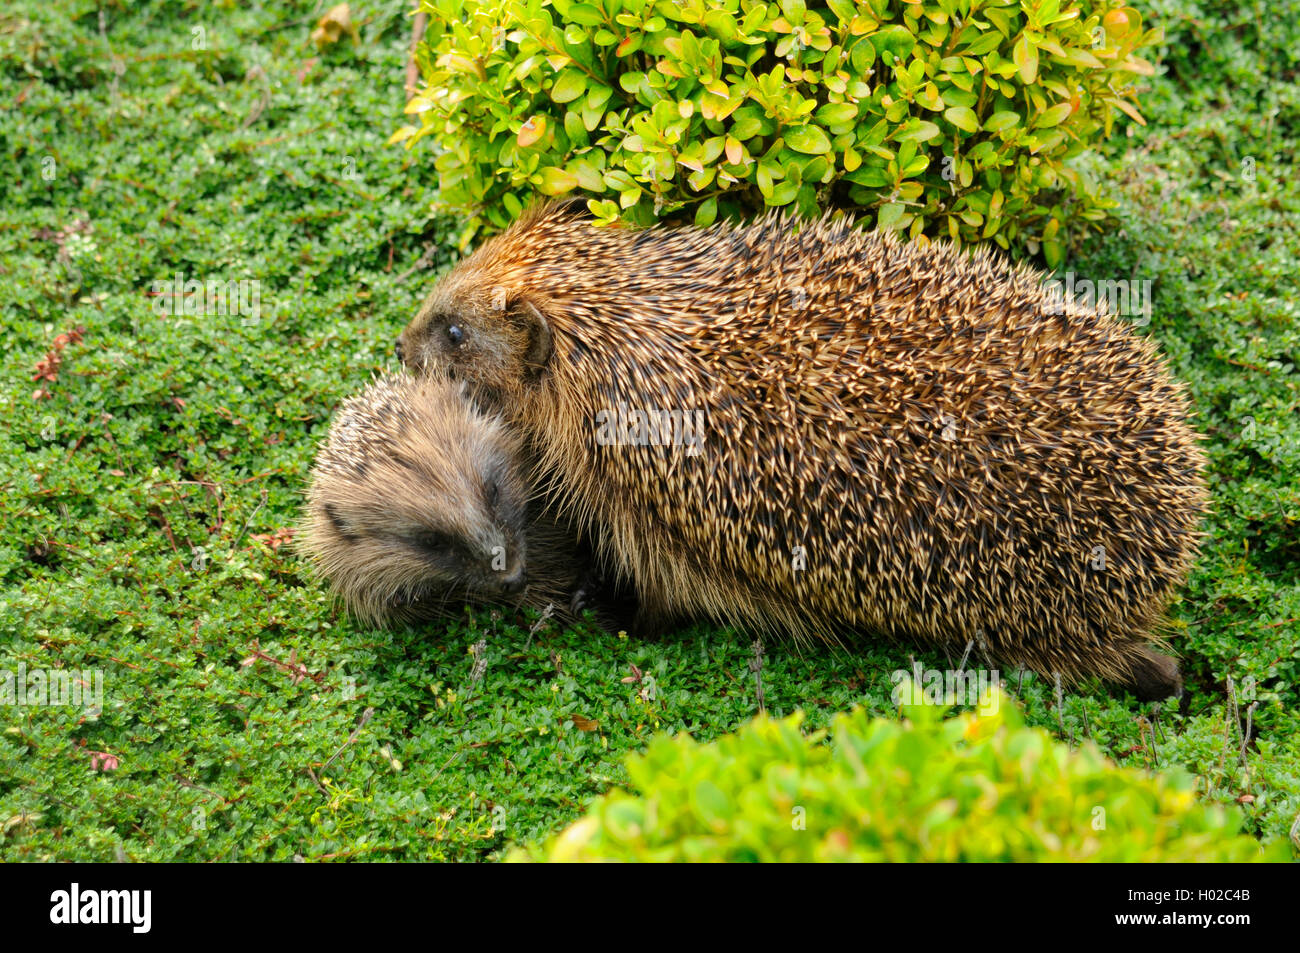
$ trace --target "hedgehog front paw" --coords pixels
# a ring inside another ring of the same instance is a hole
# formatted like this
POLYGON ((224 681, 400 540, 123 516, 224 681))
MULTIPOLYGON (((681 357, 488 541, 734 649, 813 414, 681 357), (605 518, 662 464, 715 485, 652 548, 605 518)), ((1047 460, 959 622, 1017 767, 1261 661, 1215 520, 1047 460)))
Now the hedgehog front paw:
POLYGON ((580 616, 583 611, 593 607, 592 601, 587 589, 584 585, 580 585, 572 594, 569 606, 570 613, 574 616, 580 616))

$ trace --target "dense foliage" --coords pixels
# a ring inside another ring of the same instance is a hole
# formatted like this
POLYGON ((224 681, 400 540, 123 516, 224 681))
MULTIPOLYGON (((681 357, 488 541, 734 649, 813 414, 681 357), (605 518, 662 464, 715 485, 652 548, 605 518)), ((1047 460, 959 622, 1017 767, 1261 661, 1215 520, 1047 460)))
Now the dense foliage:
POLYGON ((996 690, 984 696, 981 711, 943 720, 940 707, 921 704, 904 708, 908 721, 871 717, 861 708, 834 718, 826 745, 823 732, 801 734, 799 716, 778 721, 762 716, 728 736, 703 745, 684 735, 656 737, 643 755, 630 755, 627 769, 634 793, 615 791, 599 799, 586 816, 557 837, 539 855, 555 861, 888 861, 892 862, 1015 861, 1240 861, 1287 856, 1281 842, 1265 855, 1255 839, 1237 834, 1238 820, 1221 809, 1196 803, 1191 778, 1179 771, 1155 778, 1114 766, 1090 744, 1072 750, 1042 729, 1025 727, 1012 701, 996 690))
POLYGON ((1104 189, 1067 162, 1110 132, 1118 110, 1135 118, 1134 81, 1154 70, 1137 52, 1157 39, 1136 10, 1113 0, 954 0, 782 1, 626 0, 423 0, 432 20, 423 59, 427 88, 407 108, 420 120, 395 135, 409 143, 433 136, 442 206, 468 217, 467 239, 478 227, 501 228, 534 196, 579 191, 602 219, 647 222, 678 213, 706 225, 720 216, 745 217, 767 206, 796 206, 807 215, 830 206, 868 208, 879 227, 1042 252, 1053 267, 1063 260, 1067 241, 1104 215, 1104 189))

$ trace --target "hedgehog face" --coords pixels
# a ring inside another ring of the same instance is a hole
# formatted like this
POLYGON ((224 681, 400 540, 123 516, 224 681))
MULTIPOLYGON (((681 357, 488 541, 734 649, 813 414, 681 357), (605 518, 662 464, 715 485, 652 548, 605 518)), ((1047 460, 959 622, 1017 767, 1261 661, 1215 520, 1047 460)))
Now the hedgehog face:
POLYGON ((378 622, 387 617, 415 618, 435 614, 444 603, 472 595, 502 597, 520 593, 526 582, 523 493, 508 477, 474 472, 454 481, 465 486, 449 488, 443 474, 398 466, 374 465, 365 479, 332 495, 321 493, 313 503, 314 532, 324 572, 355 614, 378 622))
POLYGON ((436 288, 398 339, 397 352, 404 365, 415 373, 442 372, 473 385, 477 397, 494 406, 508 405, 511 394, 537 380, 544 371, 551 351, 550 327, 538 308, 525 297, 495 286, 486 290, 474 287, 460 274, 455 272, 436 288))
POLYGON ((498 420, 475 409, 457 386, 445 381, 395 378, 377 383, 345 406, 337 417, 314 470, 303 537, 307 553, 354 613, 371 622, 428 617, 459 597, 499 598, 519 593, 525 585, 527 482, 518 463, 518 447, 498 420))

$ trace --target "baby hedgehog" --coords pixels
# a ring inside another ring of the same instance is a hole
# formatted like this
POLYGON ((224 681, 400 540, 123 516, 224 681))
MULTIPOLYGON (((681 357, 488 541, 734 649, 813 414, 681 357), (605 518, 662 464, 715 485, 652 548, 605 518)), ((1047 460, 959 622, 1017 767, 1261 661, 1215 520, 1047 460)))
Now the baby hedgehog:
POLYGON ((354 614, 370 623, 417 621, 465 602, 500 602, 513 595, 539 610, 551 603, 564 610, 580 608, 590 592, 576 530, 540 512, 529 518, 530 475, 519 438, 494 414, 479 409, 464 393, 464 386, 444 379, 393 375, 379 379, 340 408, 313 468, 299 540, 301 548, 354 614))
POLYGON ((832 638, 847 631, 869 631, 962 649, 974 640, 998 660, 1072 682, 1093 675, 1128 685, 1143 699, 1181 692, 1178 664, 1152 647, 1165 607, 1193 563, 1206 496, 1202 453, 1187 422, 1186 399, 1149 342, 1106 313, 1049 294, 1040 274, 983 250, 969 255, 946 243, 908 244, 828 216, 807 225, 772 214, 744 226, 640 230, 594 226, 573 201, 534 210, 463 262, 436 286, 398 342, 408 367, 449 370, 497 407, 534 442, 544 470, 611 563, 635 580, 643 621, 652 626, 699 613, 742 627, 832 638))

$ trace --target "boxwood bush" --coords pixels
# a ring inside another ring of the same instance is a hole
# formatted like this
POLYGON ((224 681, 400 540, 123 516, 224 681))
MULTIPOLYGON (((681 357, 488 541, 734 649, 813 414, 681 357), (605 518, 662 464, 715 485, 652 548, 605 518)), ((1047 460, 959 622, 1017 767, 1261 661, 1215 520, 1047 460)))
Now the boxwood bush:
POLYGON ((803 735, 798 714, 779 721, 761 716, 731 735, 703 745, 684 735, 656 737, 643 755, 628 757, 628 772, 634 793, 614 791, 598 799, 585 817, 534 852, 531 859, 661 861, 1205 861, 1286 860, 1287 850, 1282 840, 1262 849, 1256 839, 1237 833, 1237 816, 1195 800, 1190 776, 1177 771, 1155 777, 1113 765, 1090 743, 1074 750, 1039 728, 1026 728, 1015 704, 999 692, 980 710, 944 720, 940 706, 904 706, 905 721, 869 717, 861 708, 835 717, 827 745, 824 731, 803 735))
POLYGON ((806 214, 827 206, 869 208, 875 224, 909 233, 1019 246, 1059 264, 1068 239, 1103 217, 1110 203, 1066 161, 1109 132, 1119 111, 1138 120, 1134 82, 1153 68, 1135 53, 1157 39, 1136 10, 1112 0, 829 0, 825 4, 800 0, 422 0, 431 22, 419 58, 427 86, 407 106, 414 119, 392 137, 409 145, 433 137, 442 206, 469 218, 463 240, 505 226, 534 195, 587 194, 598 217, 647 223, 659 217, 689 218, 704 226, 721 216, 743 217, 767 206, 794 206, 806 214))

